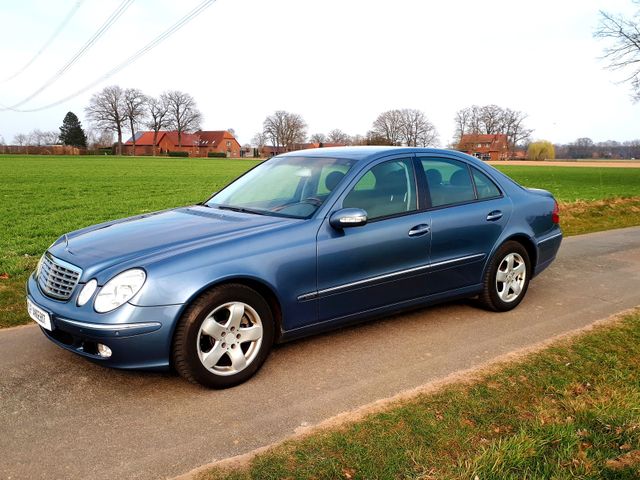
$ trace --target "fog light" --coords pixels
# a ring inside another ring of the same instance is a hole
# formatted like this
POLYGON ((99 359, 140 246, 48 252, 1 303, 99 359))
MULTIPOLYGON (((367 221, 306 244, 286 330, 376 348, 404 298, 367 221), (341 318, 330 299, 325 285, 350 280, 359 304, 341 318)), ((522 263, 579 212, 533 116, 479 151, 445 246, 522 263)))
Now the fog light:
POLYGON ((109 358, 112 354, 112 350, 107 346, 103 344, 98 343, 97 345, 98 353, 101 357, 105 358, 109 358))
POLYGON ((97 281, 94 279, 92 279, 84 286, 79 295, 77 301, 77 305, 81 307, 87 303, 93 295, 97 288, 97 281))

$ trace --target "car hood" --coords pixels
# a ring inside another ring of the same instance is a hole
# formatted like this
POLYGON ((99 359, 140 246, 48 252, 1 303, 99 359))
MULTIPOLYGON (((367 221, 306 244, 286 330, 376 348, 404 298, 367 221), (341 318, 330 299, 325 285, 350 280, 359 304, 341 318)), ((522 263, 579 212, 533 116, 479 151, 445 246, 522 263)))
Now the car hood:
POLYGON ((232 239, 236 241, 244 237, 289 224, 297 220, 286 218, 236 212, 201 206, 192 206, 137 216, 100 224, 70 233, 57 240, 49 250, 51 254, 83 269, 83 279, 87 279, 96 273, 112 266, 134 259, 139 260, 138 265, 142 266, 160 256, 165 256, 167 252, 176 253, 232 239))

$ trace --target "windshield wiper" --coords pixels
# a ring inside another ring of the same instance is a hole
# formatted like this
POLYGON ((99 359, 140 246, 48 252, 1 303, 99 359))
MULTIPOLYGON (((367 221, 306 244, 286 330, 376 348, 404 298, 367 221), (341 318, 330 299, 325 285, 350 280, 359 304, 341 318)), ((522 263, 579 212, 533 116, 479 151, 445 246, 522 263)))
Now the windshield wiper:
POLYGON ((215 206, 219 209, 228 210, 237 212, 254 214, 261 215, 267 215, 268 213, 243 207, 239 207, 228 205, 220 204, 222 205, 217 205, 215 206))

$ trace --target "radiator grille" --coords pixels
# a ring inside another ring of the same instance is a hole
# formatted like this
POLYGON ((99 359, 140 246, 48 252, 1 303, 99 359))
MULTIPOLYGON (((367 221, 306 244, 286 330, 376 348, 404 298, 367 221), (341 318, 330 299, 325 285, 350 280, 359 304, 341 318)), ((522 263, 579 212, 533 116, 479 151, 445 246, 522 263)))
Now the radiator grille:
POLYGON ((38 275, 38 282, 42 290, 46 295, 56 299, 66 300, 72 295, 73 291, 77 284, 80 277, 81 271, 79 268, 58 259, 47 253, 43 258, 38 275))

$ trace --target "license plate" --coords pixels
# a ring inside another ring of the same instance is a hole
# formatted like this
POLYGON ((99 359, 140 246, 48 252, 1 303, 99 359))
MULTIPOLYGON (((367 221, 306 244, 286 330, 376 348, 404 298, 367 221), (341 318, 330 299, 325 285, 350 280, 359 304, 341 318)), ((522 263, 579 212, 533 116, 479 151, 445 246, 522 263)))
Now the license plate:
POLYGON ((34 304, 31 300, 27 299, 27 307, 29 316, 37 323, 44 328, 51 331, 52 327, 51 320, 49 314, 34 304))

